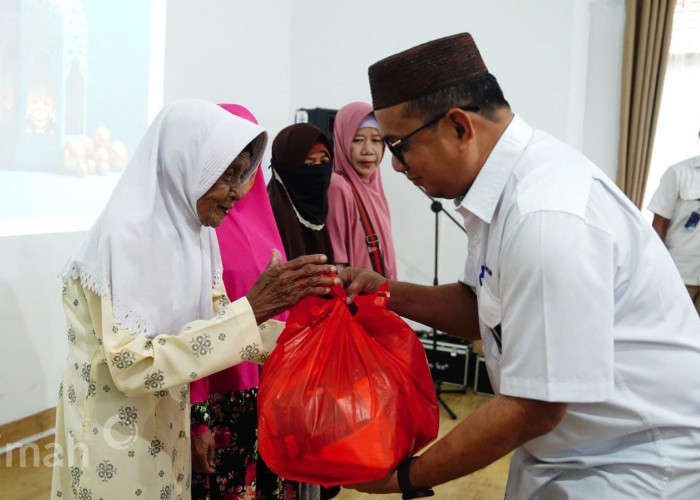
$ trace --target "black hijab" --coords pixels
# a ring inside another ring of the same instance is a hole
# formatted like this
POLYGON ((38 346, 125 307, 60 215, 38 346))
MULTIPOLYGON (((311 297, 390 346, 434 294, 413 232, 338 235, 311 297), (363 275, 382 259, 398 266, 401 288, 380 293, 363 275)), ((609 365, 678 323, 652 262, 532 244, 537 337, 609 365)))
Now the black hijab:
POLYGON ((332 248, 325 222, 328 211, 328 203, 327 192, 332 173, 332 163, 305 165, 304 162, 314 144, 321 142, 332 156, 332 146, 329 140, 319 128, 309 124, 302 123, 285 127, 275 138, 272 145, 271 167, 273 171, 273 177, 268 185, 268 191, 273 211, 288 259, 307 254, 320 253, 328 255, 329 263, 333 261, 332 248))
POLYGON ((328 139, 321 130, 310 124, 302 123, 286 127, 273 140, 271 166, 285 188, 298 215, 305 221, 314 226, 324 226, 328 211, 327 193, 332 173, 332 162, 306 166, 304 162, 313 145, 319 142, 325 145, 332 160, 332 147, 328 139))

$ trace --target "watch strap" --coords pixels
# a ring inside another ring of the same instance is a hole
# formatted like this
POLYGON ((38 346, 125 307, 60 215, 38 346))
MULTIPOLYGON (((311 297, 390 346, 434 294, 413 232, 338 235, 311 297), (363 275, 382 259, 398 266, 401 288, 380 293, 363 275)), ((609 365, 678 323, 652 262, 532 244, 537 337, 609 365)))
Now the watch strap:
POLYGON ((402 493, 402 500, 408 500, 418 498, 430 497, 434 495, 434 491, 430 488, 420 489, 416 489, 411 482, 409 473, 410 465, 417 457, 409 457, 400 463, 397 469, 397 479, 399 487, 402 493))

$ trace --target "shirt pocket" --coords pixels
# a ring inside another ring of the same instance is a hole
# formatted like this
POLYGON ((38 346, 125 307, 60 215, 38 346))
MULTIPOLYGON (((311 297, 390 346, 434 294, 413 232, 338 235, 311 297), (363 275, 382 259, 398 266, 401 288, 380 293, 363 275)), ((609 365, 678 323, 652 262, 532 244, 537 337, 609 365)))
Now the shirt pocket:
POLYGON ((679 195, 682 200, 687 201, 693 201, 700 200, 700 182, 690 182, 681 184, 679 191, 679 195))
POLYGON ((502 352, 502 337, 501 333, 502 311, 501 299, 494 294, 486 284, 479 289, 478 304, 479 319, 487 329, 482 336, 485 342, 487 340, 484 336, 489 337, 488 344, 495 344, 500 355, 502 352))

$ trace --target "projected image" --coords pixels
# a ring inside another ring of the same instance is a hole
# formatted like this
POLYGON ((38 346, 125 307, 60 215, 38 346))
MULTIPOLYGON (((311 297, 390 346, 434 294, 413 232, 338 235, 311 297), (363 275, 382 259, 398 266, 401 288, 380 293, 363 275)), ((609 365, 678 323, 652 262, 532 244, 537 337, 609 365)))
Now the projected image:
POLYGON ((148 124, 149 82, 153 76, 151 56, 152 22, 151 2, 142 0, 122 0, 118 2, 106 2, 102 0, 0 0, 2 14, 0 18, 0 236, 9 222, 34 224, 47 216, 53 221, 60 217, 89 224, 99 214, 148 124))

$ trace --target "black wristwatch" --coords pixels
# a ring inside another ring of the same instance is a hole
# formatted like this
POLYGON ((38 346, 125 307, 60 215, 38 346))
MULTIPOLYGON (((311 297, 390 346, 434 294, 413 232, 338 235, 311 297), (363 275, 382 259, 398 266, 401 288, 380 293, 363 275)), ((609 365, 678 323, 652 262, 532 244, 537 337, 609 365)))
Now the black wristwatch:
POLYGON ((399 487, 402 493, 402 500, 408 500, 418 498, 429 497, 434 495, 434 491, 430 488, 422 489, 416 489, 410 481, 409 470, 411 462, 418 457, 409 457, 400 463, 397 469, 397 478, 399 487))

